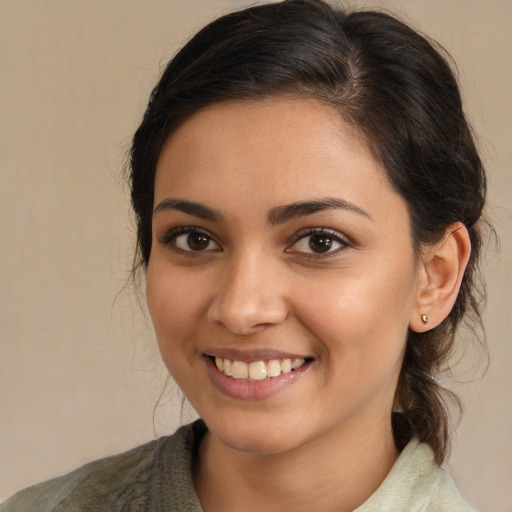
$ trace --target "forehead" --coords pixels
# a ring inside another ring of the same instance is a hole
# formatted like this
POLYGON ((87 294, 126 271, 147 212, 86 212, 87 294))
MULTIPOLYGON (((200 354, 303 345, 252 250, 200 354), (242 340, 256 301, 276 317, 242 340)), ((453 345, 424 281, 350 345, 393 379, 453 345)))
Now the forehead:
POLYGON ((340 196, 354 202, 373 201, 383 194, 392 197, 394 193, 389 186, 383 168, 371 155, 365 142, 334 108, 309 99, 225 102, 204 108, 189 118, 174 131, 164 145, 158 162, 155 183, 155 203, 169 196, 204 201, 206 197, 226 203, 227 199, 236 196, 239 204, 247 207, 257 200, 269 207, 314 197, 340 196))

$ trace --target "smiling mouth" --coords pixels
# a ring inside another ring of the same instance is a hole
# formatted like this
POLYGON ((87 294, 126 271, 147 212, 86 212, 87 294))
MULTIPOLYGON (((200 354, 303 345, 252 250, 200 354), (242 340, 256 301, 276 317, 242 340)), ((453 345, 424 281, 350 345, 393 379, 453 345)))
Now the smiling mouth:
POLYGON ((312 360, 311 358, 289 359, 279 359, 261 360, 248 363, 240 361, 210 356, 219 371, 225 375, 237 379, 251 381, 261 381, 266 380, 290 373, 297 370, 312 360))

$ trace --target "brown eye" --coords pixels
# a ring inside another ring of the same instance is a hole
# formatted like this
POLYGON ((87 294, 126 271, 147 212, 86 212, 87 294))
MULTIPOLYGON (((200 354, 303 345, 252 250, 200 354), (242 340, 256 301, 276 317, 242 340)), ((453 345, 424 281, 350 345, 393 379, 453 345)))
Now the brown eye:
POLYGON ((324 253, 328 251, 332 248, 333 240, 329 235, 325 234, 318 234, 312 235, 309 239, 309 246, 312 251, 316 253, 324 253))
POLYGON ((182 251, 189 252, 189 253, 196 252, 216 251, 221 249, 220 248, 219 244, 214 241, 208 233, 198 230, 188 229, 179 233, 171 234, 164 243, 166 243, 182 251))
POLYGON ((350 244, 342 234, 337 231, 328 229, 312 229, 301 235, 293 245, 285 250, 288 253, 296 253, 308 255, 310 257, 319 256, 317 257, 334 255, 341 251, 350 247, 350 244))
POLYGON ((201 251, 207 249, 211 239, 202 233, 194 232, 187 235, 187 244, 190 249, 194 251, 201 251))

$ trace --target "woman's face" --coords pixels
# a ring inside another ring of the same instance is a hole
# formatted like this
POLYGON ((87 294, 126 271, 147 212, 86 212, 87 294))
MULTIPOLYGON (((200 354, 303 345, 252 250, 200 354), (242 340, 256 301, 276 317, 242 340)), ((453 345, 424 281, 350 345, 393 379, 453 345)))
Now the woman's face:
POLYGON ((277 453, 338 435, 359 435, 388 427, 410 319, 415 312, 418 269, 410 235, 410 220, 406 203, 387 183, 383 170, 334 110, 310 99, 257 102, 231 102, 211 106, 195 114, 171 135, 161 153, 156 172, 152 251, 147 271, 147 299, 162 356, 172 376, 217 439, 231 448, 253 453, 277 453))

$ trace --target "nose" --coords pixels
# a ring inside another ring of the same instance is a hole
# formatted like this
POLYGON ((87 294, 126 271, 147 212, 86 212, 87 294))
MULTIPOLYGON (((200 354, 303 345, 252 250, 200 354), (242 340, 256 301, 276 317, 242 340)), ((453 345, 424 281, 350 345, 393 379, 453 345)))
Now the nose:
POLYGON ((288 306, 285 297, 285 287, 283 275, 269 259, 252 253, 240 257, 229 262, 225 267, 218 292, 208 308, 208 320, 212 323, 219 324, 234 334, 242 336, 247 336, 284 322, 288 315, 288 306))

